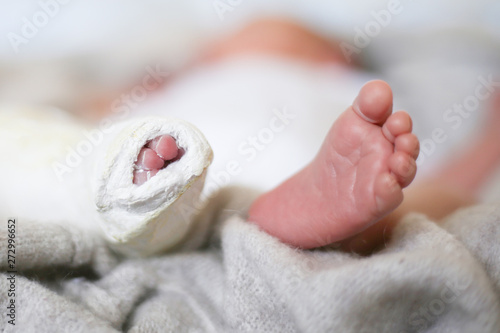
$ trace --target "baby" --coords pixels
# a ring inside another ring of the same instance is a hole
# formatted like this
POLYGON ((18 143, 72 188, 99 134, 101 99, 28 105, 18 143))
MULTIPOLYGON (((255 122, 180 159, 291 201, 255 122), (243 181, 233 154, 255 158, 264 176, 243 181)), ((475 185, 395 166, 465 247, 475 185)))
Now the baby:
MULTIPOLYGON (((413 211, 422 212, 435 219, 440 219, 460 207, 473 204, 480 186, 500 161, 500 146, 491 143, 497 141, 499 135, 495 127, 500 121, 497 111, 490 112, 491 121, 474 146, 463 150, 460 156, 437 172, 432 179, 420 183, 410 189, 403 204, 403 189, 411 183, 416 173, 416 159, 419 153, 419 141, 412 131, 412 121, 408 114, 401 111, 392 113, 392 92, 387 83, 377 80, 365 84, 352 104, 336 120, 328 133, 318 154, 306 167, 274 189, 258 197, 252 204, 248 212, 248 220, 287 244, 306 249, 320 247, 336 243, 344 249, 364 253, 371 251, 388 239, 391 230, 403 215, 413 211), (477 162, 472 166, 471 159, 477 162)), ((201 58, 200 63, 208 64, 235 57, 251 54, 255 54, 286 58, 317 64, 333 63, 349 68, 338 46, 327 41, 300 26, 290 22, 277 20, 261 20, 250 25, 234 36, 216 45, 201 58)), ((167 164, 182 154, 171 136, 165 135, 156 138, 141 149, 137 160, 134 181, 137 185, 145 183, 167 164)))
MULTIPOLYGON (((303 248, 315 248, 345 239, 358 233, 381 219, 396 208, 403 199, 402 189, 410 184, 416 173, 416 159, 418 155, 419 147, 418 139, 411 133, 412 125, 411 119, 407 113, 403 112, 392 113, 392 95, 390 87, 384 81, 373 81, 366 84, 361 90, 353 105, 346 110, 333 125, 317 156, 308 166, 274 190, 259 197, 252 205, 249 212, 249 221, 256 223, 264 230, 289 244, 303 248)), ((134 184, 141 185, 148 181, 153 181, 158 171, 182 156, 182 152, 177 146, 173 137, 168 134, 154 138, 142 148, 137 158, 134 174, 134 184)))
MULTIPOLYGON (((331 127, 317 155, 300 171, 274 189, 259 196, 248 208, 248 222, 256 224, 263 230, 292 246, 308 249, 335 244, 345 250, 368 253, 387 240, 393 227, 403 215, 413 211, 422 212, 435 219, 440 219, 460 207, 474 203, 474 198, 482 184, 500 160, 499 132, 496 127, 500 121, 498 112, 490 112, 490 120, 474 146, 464 149, 458 157, 436 173, 432 179, 413 186, 406 192, 404 202, 402 190, 412 182, 416 173, 416 159, 419 153, 419 141, 412 131, 412 120, 406 112, 392 110, 393 98, 391 89, 385 81, 375 80, 365 84, 349 107, 339 115, 331 127)), ((172 246, 188 233, 188 226, 178 217, 183 206, 193 205, 186 199, 199 194, 207 167, 212 157, 203 135, 189 125, 179 122, 144 122, 130 127, 117 135, 119 144, 109 142, 102 145, 124 150, 127 154, 122 154, 116 149, 114 155, 103 158, 98 163, 110 164, 103 171, 97 187, 97 207, 103 215, 118 207, 119 211, 112 216, 116 223, 107 225, 114 241, 128 241, 131 236, 139 246, 154 246, 141 252, 149 255, 172 246), (130 227, 126 236, 121 237, 121 229, 130 227), (115 162, 123 162, 120 169, 112 168, 115 162)), ((249 25, 237 34, 208 50, 198 63, 206 67, 230 59, 248 55, 264 55, 282 59, 291 59, 313 65, 333 64, 345 71, 356 69, 347 64, 339 47, 294 23, 278 20, 262 20, 249 25)), ((76 190, 68 197, 73 203, 87 200, 81 189, 88 186, 84 178, 73 181, 73 186, 76 190)), ((87 221, 96 217, 73 214, 72 218, 87 221)), ((54 204, 63 211, 65 207, 54 194, 54 204)), ((29 188, 25 191, 17 187, 24 197, 33 191, 29 188)), ((207 117, 215 117, 220 132, 221 121, 210 113, 207 117)), ((65 190, 60 190, 57 195, 67 197, 65 190)), ((57 188, 47 183, 43 190, 57 188)), ((255 169, 263 175, 267 171, 255 169)))

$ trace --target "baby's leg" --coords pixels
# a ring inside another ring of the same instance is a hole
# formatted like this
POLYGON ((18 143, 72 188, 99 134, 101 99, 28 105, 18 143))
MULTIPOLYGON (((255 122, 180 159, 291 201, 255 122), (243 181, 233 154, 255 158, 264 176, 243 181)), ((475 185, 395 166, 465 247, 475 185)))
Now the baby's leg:
POLYGON ((445 186, 457 189, 461 192, 465 192, 474 197, 479 194, 481 188, 487 180, 490 175, 496 170, 500 163, 500 91, 498 91, 494 98, 491 108, 489 109, 483 125, 477 135, 467 144, 461 145, 454 157, 449 159, 436 173, 433 182, 438 181, 445 186))
POLYGON ((189 123, 173 118, 149 117, 116 124, 101 145, 92 160, 91 172, 86 175, 92 185, 91 192, 97 210, 96 219, 108 240, 121 252, 133 256, 154 254, 180 245, 190 231, 199 207, 199 199, 207 169, 212 159, 211 148, 201 132, 189 123))
POLYGON ((418 140, 411 132, 412 124, 409 115, 403 112, 392 113, 392 92, 388 85, 381 81, 373 81, 366 84, 361 90, 353 105, 346 110, 333 125, 315 159, 304 169, 272 191, 261 196, 254 202, 249 211, 249 220, 256 223, 264 230, 289 244, 304 248, 312 248, 322 246, 348 238, 360 232, 381 219, 395 209, 403 199, 402 188, 407 186, 415 176, 416 168, 415 158, 418 154, 418 140))

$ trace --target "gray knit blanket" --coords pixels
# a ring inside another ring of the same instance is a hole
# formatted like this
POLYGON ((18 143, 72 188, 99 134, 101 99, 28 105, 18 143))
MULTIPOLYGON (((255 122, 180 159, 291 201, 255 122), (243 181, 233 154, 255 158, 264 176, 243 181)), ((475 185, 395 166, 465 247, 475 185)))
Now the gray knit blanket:
POLYGON ((185 250, 145 259, 123 258, 114 253, 100 237, 67 225, 37 223, 16 219, 14 227, 2 228, 0 236, 2 276, 0 280, 0 322, 1 332, 234 332, 473 332, 500 332, 500 205, 482 205, 461 210, 437 224, 421 215, 413 214, 403 219, 384 249, 365 258, 333 249, 301 250, 284 244, 244 220, 237 210, 225 209, 223 214, 211 214, 212 227, 196 250, 185 250), (15 263, 10 260, 8 249, 9 239, 15 239, 15 263))

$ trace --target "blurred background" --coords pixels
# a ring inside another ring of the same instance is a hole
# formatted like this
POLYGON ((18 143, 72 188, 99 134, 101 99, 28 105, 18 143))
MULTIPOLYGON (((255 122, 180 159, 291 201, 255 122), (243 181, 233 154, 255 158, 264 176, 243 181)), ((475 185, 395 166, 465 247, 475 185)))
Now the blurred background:
MULTIPOLYGON (((254 20, 264 17, 287 18, 301 24, 327 39, 358 48, 352 58, 368 73, 367 77, 385 78, 393 87, 396 108, 408 110, 414 119, 414 130, 421 140, 431 139, 436 128, 444 128, 447 140, 433 146, 429 143, 422 168, 423 173, 453 154, 457 146, 479 129, 490 100, 481 100, 476 112, 470 112, 457 128, 452 128, 442 115, 455 104, 464 102, 481 82, 478 78, 498 77, 500 61, 500 2, 484 0, 470 1, 437 0, 399 1, 375 0, 332 1, 326 0, 297 1, 287 0, 195 0, 185 1, 163 0, 124 1, 98 0, 64 0, 14 1, 0 0, 0 104, 9 107, 16 104, 58 107, 89 121, 96 121, 96 109, 106 108, 108 101, 141 80, 148 66, 159 66, 174 77, 195 62, 204 51, 219 40, 229 36, 254 20), (391 10, 395 12, 388 18, 380 14, 391 10), (365 37, 372 27, 372 36, 365 37)), ((490 187, 486 195, 490 197, 499 191, 490 187)))

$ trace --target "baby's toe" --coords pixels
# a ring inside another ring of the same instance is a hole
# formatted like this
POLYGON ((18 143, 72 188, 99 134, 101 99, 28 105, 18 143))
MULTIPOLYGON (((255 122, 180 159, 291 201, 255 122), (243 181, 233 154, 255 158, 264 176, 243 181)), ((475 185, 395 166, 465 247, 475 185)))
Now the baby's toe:
POLYGON ((142 148, 137 158, 136 165, 138 169, 151 170, 158 169, 162 168, 164 164, 164 160, 160 157, 157 154, 153 149, 147 148, 142 148))
POLYGON ((398 181, 393 174, 387 173, 383 173, 378 176, 375 180, 374 191, 377 208, 380 213, 387 213, 393 210, 401 203, 403 199, 403 195, 401 187, 398 181))
POLYGON ((400 135, 406 134, 411 132, 412 128, 412 121, 410 116, 406 112, 402 111, 398 111, 390 116, 387 120, 382 127, 383 134, 390 142, 394 143, 396 138, 400 135))
POLYGON ((419 152, 420 147, 418 138, 412 133, 408 133, 397 136, 395 140, 395 152, 403 152, 407 154, 413 158, 413 159, 417 159, 419 152))
POLYGON ((367 83, 362 87, 352 106, 354 111, 363 119, 371 123, 379 124, 383 124, 392 112, 392 91, 390 87, 386 82, 379 80, 375 80, 367 83))
POLYGON ((391 171, 394 175, 400 186, 404 188, 410 184, 414 178, 416 173, 416 164, 415 160, 411 156, 406 153, 402 152, 395 152, 390 158, 389 163, 389 167, 391 171))
POLYGON ((174 159, 178 154, 178 148, 175 140, 172 136, 168 135, 162 135, 150 141, 147 146, 155 151, 163 160, 168 161, 174 159))
POLYGON ((144 170, 140 169, 138 170, 134 170, 133 175, 133 183, 137 185, 141 185, 146 182, 158 173, 159 170, 144 170))

